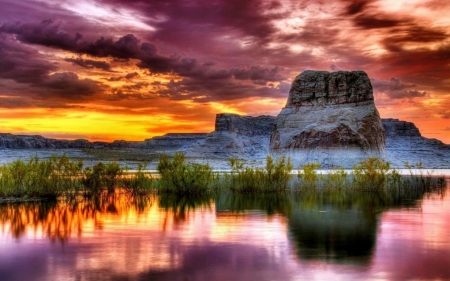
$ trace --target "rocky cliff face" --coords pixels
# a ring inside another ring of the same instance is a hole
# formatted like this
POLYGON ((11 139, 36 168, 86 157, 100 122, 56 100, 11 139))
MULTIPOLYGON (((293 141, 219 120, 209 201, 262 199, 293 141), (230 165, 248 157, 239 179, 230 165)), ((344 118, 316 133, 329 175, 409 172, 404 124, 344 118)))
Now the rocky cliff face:
POLYGON ((86 148, 91 147, 94 145, 88 141, 83 139, 70 141, 66 140, 61 140, 51 139, 45 138, 39 135, 17 135, 0 133, 0 148, 21 149, 35 149, 48 148, 52 149, 63 148, 86 148))
POLYGON ((354 71, 350 72, 340 71, 331 73, 324 71, 305 71, 296 77, 292 84, 286 105, 277 117, 270 141, 270 151, 275 154, 289 154, 297 163, 313 162, 321 162, 324 166, 343 165, 349 165, 369 156, 385 157, 385 137, 379 114, 374 104, 372 88, 369 77, 362 71, 354 71), (350 163, 342 163, 343 159, 350 163))
POLYGON ((106 142, 90 142, 84 139, 72 140, 66 140, 46 138, 42 136, 38 135, 15 135, 7 133, 0 133, 0 149, 69 149, 74 148, 78 149, 87 148, 139 148, 143 146, 143 142, 136 142, 120 140, 117 140, 110 143, 106 142))
POLYGON ((270 136, 275 120, 275 116, 260 116, 256 117, 248 116, 241 116, 236 114, 226 113, 216 114, 215 131, 207 135, 205 139, 198 142, 188 150, 188 155, 202 155, 208 157, 218 158, 222 157, 227 158, 233 156, 241 157, 251 159, 257 159, 266 157, 269 152, 269 144, 270 136))
POLYGON ((401 121, 398 119, 389 118, 387 119, 382 119, 382 123, 385 130, 385 133, 386 137, 421 137, 421 134, 419 130, 414 123, 411 122, 401 121))
POLYGON ((382 119, 382 123, 385 129, 386 135, 386 159, 390 162, 392 167, 401 168, 405 168, 405 161, 413 165, 419 162, 426 168, 450 168, 450 145, 445 144, 439 140, 422 137, 420 132, 414 123, 389 118, 391 119, 382 119))
POLYGON ((169 133, 162 136, 157 136, 150 139, 146 139, 144 142, 144 148, 157 149, 176 149, 188 146, 193 144, 198 141, 206 138, 207 133, 169 133))
POLYGON ((215 126, 215 132, 224 132, 222 131, 244 135, 248 136, 263 135, 267 135, 267 132, 271 132, 273 128, 275 117, 271 116, 264 115, 256 117, 248 116, 242 116, 237 114, 225 113, 221 113, 216 115, 215 126))

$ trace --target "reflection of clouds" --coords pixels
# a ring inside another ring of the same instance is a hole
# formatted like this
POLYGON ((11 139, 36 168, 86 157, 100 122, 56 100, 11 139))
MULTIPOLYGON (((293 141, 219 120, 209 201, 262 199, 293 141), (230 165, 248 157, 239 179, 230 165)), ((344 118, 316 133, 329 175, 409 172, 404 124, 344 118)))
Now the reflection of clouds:
POLYGON ((420 280, 425 279, 450 280, 450 271, 448 265, 450 265, 450 243, 449 239, 450 235, 449 231, 450 227, 450 198, 447 196, 442 197, 438 194, 434 193, 425 197, 420 208, 402 209, 395 211, 390 211, 383 214, 377 245, 377 254, 375 255, 373 271, 385 272, 388 280, 405 280, 413 279, 420 280))
POLYGON ((11 234, 11 223, 2 221, 0 229, 0 280, 18 279, 23 280, 47 280, 50 276, 56 280, 101 280, 108 279, 129 280, 309 280, 385 280, 424 279, 430 277, 449 279, 447 267, 450 262, 450 243, 447 239, 450 219, 450 198, 431 195, 425 198, 420 210, 415 203, 403 202, 403 209, 394 209, 400 200, 394 199, 392 203, 386 203, 387 198, 380 198, 387 210, 380 216, 377 233, 373 233, 375 241, 374 253, 370 263, 349 264, 346 259, 334 260, 317 257, 305 258, 296 256, 294 241, 289 238, 288 229, 293 223, 303 227, 303 234, 313 233, 316 228, 332 228, 327 239, 339 240, 337 230, 341 229, 343 238, 354 239, 366 224, 369 215, 369 228, 376 228, 374 218, 381 207, 371 208, 368 199, 359 202, 361 208, 350 208, 344 200, 343 206, 337 203, 325 213, 321 213, 322 205, 318 209, 303 193, 304 207, 308 201, 312 204, 312 208, 296 209, 288 218, 278 212, 269 216, 258 208, 246 208, 239 211, 220 211, 219 205, 202 199, 199 207, 194 204, 181 215, 180 208, 171 208, 167 200, 163 209, 159 200, 150 199, 140 208, 127 197, 107 198, 92 205, 87 203, 77 205, 63 204, 43 218, 50 221, 37 223, 29 210, 20 215, 25 229, 17 240, 11 234), (41 225, 56 225, 64 221, 83 228, 81 232, 72 225, 65 244, 48 243, 48 233, 41 225), (318 224, 313 221, 322 217, 332 220, 334 224, 327 224, 327 219, 318 224), (74 213, 69 217, 69 209, 74 213), (66 219, 56 220, 58 216, 66 219), (99 223, 103 228, 96 228, 99 223))

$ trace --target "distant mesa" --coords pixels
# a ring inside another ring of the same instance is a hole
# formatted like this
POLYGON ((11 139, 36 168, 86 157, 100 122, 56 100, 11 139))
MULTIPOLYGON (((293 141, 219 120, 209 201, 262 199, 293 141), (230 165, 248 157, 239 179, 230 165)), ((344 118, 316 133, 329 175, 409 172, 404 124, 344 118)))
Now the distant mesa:
POLYGON ((385 132, 378 112, 374 103, 372 87, 370 80, 366 73, 362 71, 341 71, 333 72, 308 70, 303 72, 294 79, 289 94, 286 105, 277 116, 270 141, 270 151, 275 154, 288 154, 296 163, 318 162, 327 166, 342 165, 346 166, 356 163, 360 160, 373 156, 383 158, 385 154, 385 132))
POLYGON ((382 123, 384 128, 385 128, 385 134, 386 136, 395 137, 421 137, 421 134, 419 130, 414 123, 405 121, 401 121, 398 119, 388 118, 386 119, 382 119, 382 123))
POLYGON ((199 141, 185 150, 187 154, 194 157, 196 156, 220 158, 239 157, 249 158, 248 160, 265 158, 269 152, 270 133, 272 130, 275 119, 275 117, 265 115, 256 117, 248 116, 242 116, 237 114, 227 113, 221 113, 216 115, 215 126, 215 131, 207 135, 205 139, 199 141))
POLYGON ((222 132, 224 131, 237 134, 249 136, 261 135, 265 135, 272 130, 275 119, 275 117, 273 116, 264 115, 256 117, 248 116, 242 116, 237 114, 227 113, 221 113, 216 115, 215 128, 215 132, 222 132))

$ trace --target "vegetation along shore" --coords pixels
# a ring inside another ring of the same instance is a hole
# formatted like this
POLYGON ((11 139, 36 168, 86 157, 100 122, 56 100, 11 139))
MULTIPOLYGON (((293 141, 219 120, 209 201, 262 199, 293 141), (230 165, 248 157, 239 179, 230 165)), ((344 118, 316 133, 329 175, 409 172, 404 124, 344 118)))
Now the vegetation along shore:
POLYGON ((336 167, 324 174, 317 172, 321 164, 313 163, 306 164, 295 171, 290 159, 284 156, 277 159, 267 156, 265 168, 257 168, 246 165, 245 161, 235 158, 229 158, 230 172, 226 173, 214 172, 210 165, 187 162, 183 153, 176 153, 171 156, 164 154, 160 155, 156 172, 146 171, 146 164, 140 164, 137 170, 131 172, 127 167, 123 168, 116 162, 99 162, 91 167, 84 167, 83 162, 79 160, 72 160, 66 156, 54 156, 47 159, 32 157, 27 161, 19 160, 0 166, 0 197, 2 201, 20 200, 32 200, 38 198, 54 199, 58 197, 95 196, 106 192, 111 193, 121 191, 136 195, 155 193, 173 193, 181 195, 198 194, 224 189, 240 193, 264 193, 284 191, 297 191, 318 189, 329 190, 381 191, 387 189, 420 189, 426 191, 445 187, 445 177, 426 172, 412 173, 413 168, 422 171, 421 162, 414 165, 404 164, 411 172, 409 176, 403 176, 395 169, 390 169, 389 162, 376 158, 363 159, 349 171, 336 167))

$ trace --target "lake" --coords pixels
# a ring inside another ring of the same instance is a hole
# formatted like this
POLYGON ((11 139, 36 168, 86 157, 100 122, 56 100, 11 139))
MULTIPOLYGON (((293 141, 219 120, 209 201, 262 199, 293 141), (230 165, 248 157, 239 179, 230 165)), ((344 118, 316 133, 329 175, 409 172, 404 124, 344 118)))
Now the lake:
POLYGON ((361 192, 323 192, 307 191, 295 193, 263 194, 235 194, 227 192, 199 196, 179 197, 172 195, 133 197, 123 194, 106 195, 93 199, 63 200, 55 202, 0 203, 0 280, 263 280, 450 280, 450 212, 449 179, 446 189, 427 193, 395 190, 383 193, 361 192))

